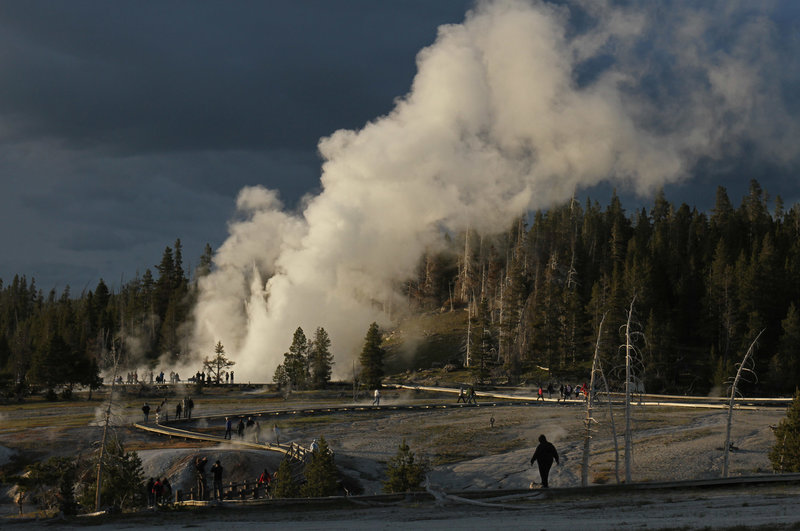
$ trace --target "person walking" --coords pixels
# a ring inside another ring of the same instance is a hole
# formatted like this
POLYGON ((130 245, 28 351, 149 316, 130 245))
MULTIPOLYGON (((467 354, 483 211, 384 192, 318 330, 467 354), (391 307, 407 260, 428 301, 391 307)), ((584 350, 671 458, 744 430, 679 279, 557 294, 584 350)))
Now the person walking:
POLYGON ((176 405, 176 419, 181 419, 182 409, 182 403, 179 401, 176 405))
POLYGON ((251 438, 255 438, 254 432, 255 428, 255 421, 251 418, 253 417, 248 417, 246 424, 245 430, 245 434, 248 440, 251 438))
POLYGON ((213 476, 213 498, 216 500, 223 500, 222 491, 222 481, 223 467, 218 459, 211 468, 211 472, 213 476))
POLYGON ((240 417, 239 424, 238 422, 237 429, 237 434, 240 440, 244 438, 245 424, 243 418, 240 417))
POLYGON ((278 424, 274 424, 273 428, 273 432, 275 437, 275 442, 276 444, 280 444, 280 430, 277 425, 278 424))
POLYGON ((377 387, 374 392, 374 399, 372 405, 376 405, 378 406, 380 405, 380 401, 381 395, 380 391, 377 387))
POLYGON ((144 417, 144 423, 147 423, 149 418, 150 407, 148 403, 146 401, 142 407, 142 409, 144 417))
POLYGON ((537 401, 540 400, 544 401, 544 395, 543 397, 544 392, 542 387, 541 384, 538 388, 537 397, 537 401))
POLYGON ((232 435, 232 422, 230 418, 226 416, 225 430, 224 439, 231 439, 232 435))
POLYGON ((545 434, 539 435, 539 443, 530 461, 531 467, 535 461, 537 462, 542 483, 542 488, 549 488, 548 479, 550 469, 554 460, 557 465, 559 461, 558 454, 553 444, 546 440, 545 434))

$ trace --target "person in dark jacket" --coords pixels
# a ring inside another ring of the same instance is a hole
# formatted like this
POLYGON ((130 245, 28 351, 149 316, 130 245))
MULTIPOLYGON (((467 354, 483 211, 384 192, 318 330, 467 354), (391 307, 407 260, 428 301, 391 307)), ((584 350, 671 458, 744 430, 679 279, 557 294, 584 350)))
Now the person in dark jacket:
POLYGON ((195 466, 197 485, 197 496, 199 500, 206 500, 208 495, 207 492, 207 480, 205 468, 207 462, 207 458, 198 456, 195 460, 194 466, 195 466))
POLYGON ((548 480, 549 472, 553 462, 559 463, 559 456, 553 444, 548 441, 543 434, 539 436, 539 443, 530 461, 531 467, 535 461, 537 461, 543 488, 548 488, 548 480))
POLYGON ((223 500, 222 487, 222 481, 223 467, 218 459, 211 468, 211 472, 213 476, 213 498, 216 500, 223 500))

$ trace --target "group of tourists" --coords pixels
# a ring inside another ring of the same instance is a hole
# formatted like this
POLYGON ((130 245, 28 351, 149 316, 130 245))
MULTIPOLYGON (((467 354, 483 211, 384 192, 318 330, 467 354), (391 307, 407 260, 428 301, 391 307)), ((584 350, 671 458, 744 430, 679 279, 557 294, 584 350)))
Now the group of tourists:
MULTIPOLYGON (((187 397, 177 402, 175 409, 175 418, 178 419, 184 418, 191 419, 194 402, 191 397, 187 397)), ((165 397, 155 409, 156 424, 160 423, 162 419, 162 415, 165 421, 169 420, 167 405, 167 400, 165 397)), ((145 402, 142 407, 144 424, 149 422, 149 415, 151 411, 151 407, 148 402, 145 402)))
MULTIPOLYGON (((210 373, 207 373, 203 371, 199 371, 187 380, 192 383, 199 383, 202 385, 209 385, 215 383, 215 376, 210 373)), ((224 371, 219 374, 219 383, 222 383, 223 379, 225 384, 234 384, 235 375, 234 371, 224 371)))
POLYGON ((460 386, 459 393, 457 403, 461 403, 477 405, 476 394, 473 386, 469 386, 466 390, 463 386, 460 386))
POLYGON ((170 503, 172 499, 172 488, 168 478, 166 476, 162 479, 150 477, 146 486, 146 493, 148 501, 148 505, 149 507, 170 503))
MULTIPOLYGON (((261 437, 261 427, 259 422, 250 417, 249 416, 245 422, 244 417, 239 417, 239 421, 236 428, 237 435, 240 440, 249 439, 257 443, 260 443, 261 437)), ((233 421, 231 417, 225 417, 225 428, 224 439, 232 439, 233 427, 233 421)))
POLYGON ((572 385, 568 384, 562 384, 559 388, 559 393, 560 397, 559 400, 566 400, 573 397, 576 399, 583 397, 585 398, 588 397, 588 385, 585 383, 581 384, 577 384, 573 387, 572 385))
MULTIPOLYGON (((196 480, 196 498, 200 500, 207 500, 212 499, 219 502, 225 498, 223 490, 223 478, 224 468, 219 459, 211 466, 210 471, 212 478, 212 490, 209 496, 208 487, 208 481, 206 467, 208 460, 206 456, 197 456, 193 462, 196 480)), ((272 498, 272 491, 273 477, 265 467, 263 471, 256 480, 255 485, 256 491, 254 496, 258 498, 258 494, 263 488, 264 496, 272 498)))
MULTIPOLYGON (((583 397, 584 399, 588 397, 588 385, 585 383, 581 384, 576 384, 574 387, 569 384, 561 384, 559 388, 559 395, 557 398, 557 402, 564 401, 573 397, 576 399, 583 397)), ((547 391, 548 398, 552 398, 554 391, 554 385, 551 381, 545 389, 541 384, 538 386, 537 393, 537 401, 540 400, 544 401, 544 395, 547 391)))

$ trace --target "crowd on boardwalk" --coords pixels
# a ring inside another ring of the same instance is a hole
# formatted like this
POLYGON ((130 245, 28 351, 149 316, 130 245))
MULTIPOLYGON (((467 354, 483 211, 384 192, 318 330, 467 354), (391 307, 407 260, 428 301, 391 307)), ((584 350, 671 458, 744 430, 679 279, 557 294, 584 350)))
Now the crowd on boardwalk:
MULTIPOLYGON (((194 401, 192 397, 188 397, 179 400, 175 406, 175 419, 191 419, 193 410, 195 406, 194 401)), ((156 408, 154 412, 155 414, 155 421, 157 424, 162 421, 169 421, 169 415, 167 398, 164 398, 156 408)), ((143 417, 143 422, 148 424, 152 408, 149 403, 145 402, 142 407, 143 417)))
MULTIPOLYGON (((245 422, 244 416, 240 416, 236 428, 237 439, 244 440, 246 439, 258 443, 262 442, 261 427, 260 423, 249 416, 245 422)), ((225 417, 225 430, 223 438, 228 440, 232 439, 233 429, 233 419, 230 417, 225 417)), ((277 424, 275 428, 277 431, 277 424)))
MULTIPOLYGON (((132 385, 143 384, 156 385, 188 383, 199 383, 205 385, 209 385, 215 382, 215 378, 212 374, 202 371, 198 371, 187 379, 184 382, 177 371, 170 371, 168 375, 163 371, 145 370, 140 377, 138 370, 134 370, 127 373, 124 378, 121 375, 116 377, 116 384, 125 384, 132 385)), ((235 383, 235 371, 222 371, 219 376, 219 383, 224 383, 230 385, 235 383)))
MULTIPOLYGON (((565 384, 561 383, 559 387, 558 392, 557 401, 565 401, 572 398, 576 399, 587 398, 589 392, 587 383, 573 385, 569 384, 565 384)), ((537 390, 537 400, 544 400, 545 393, 547 393, 549 399, 552 399, 555 389, 554 385, 551 381, 545 388, 540 384, 537 390)))

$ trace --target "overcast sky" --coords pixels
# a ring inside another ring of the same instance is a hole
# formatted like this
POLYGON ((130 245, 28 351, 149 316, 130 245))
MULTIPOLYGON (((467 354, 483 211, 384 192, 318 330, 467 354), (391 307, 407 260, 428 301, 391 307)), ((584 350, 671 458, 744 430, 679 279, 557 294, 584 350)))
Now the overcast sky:
MULTIPOLYGON (((16 272, 34 278, 44 291, 70 285, 75 295, 101 278, 116 286, 158 263, 164 248, 181 238, 186 265, 195 266, 206 242, 216 248, 225 240, 237 193, 247 184, 277 189, 286 204, 295 205, 303 194, 319 192, 320 159, 316 148, 319 139, 339 129, 356 129, 393 109, 395 99, 408 93, 416 71, 415 55, 435 40, 438 25, 463 22, 470 0, 171 1, 57 1, 9 0, 0 2, 0 258, 0 277, 7 284, 16 272)), ((760 164, 724 181, 737 205, 751 175, 759 178, 770 193, 797 200, 796 166, 777 170, 760 164)), ((726 165, 668 189, 668 199, 709 207, 719 172, 732 174, 726 165)), ((784 39, 796 49, 799 38, 797 12, 790 1, 775 18, 784 39)), ((783 87, 793 102, 800 82, 783 87)), ((596 197, 604 205, 608 196, 596 197)))

